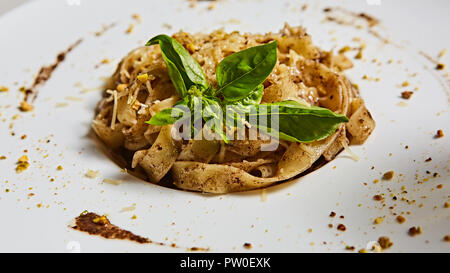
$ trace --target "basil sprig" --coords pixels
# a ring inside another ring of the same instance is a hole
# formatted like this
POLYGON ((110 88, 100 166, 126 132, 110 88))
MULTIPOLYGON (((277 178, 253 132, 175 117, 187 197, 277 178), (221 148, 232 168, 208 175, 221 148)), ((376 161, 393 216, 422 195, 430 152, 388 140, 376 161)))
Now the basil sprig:
POLYGON ((262 84, 271 73, 277 62, 277 41, 246 49, 228 56, 220 62, 216 69, 217 89, 213 89, 207 82, 201 67, 183 46, 174 39, 166 35, 158 35, 151 39, 146 45, 159 44, 171 80, 182 99, 173 108, 165 109, 154 115, 147 123, 160 126, 172 124, 187 116, 191 118, 192 136, 198 135, 194 123, 199 121, 194 113, 201 111, 200 122, 219 135, 228 144, 227 135, 223 131, 225 117, 231 117, 234 121, 233 125, 226 124, 227 128, 244 126, 244 121, 269 135, 280 139, 297 142, 309 142, 323 139, 334 133, 341 123, 348 122, 348 118, 344 115, 337 114, 328 109, 314 106, 309 107, 294 101, 287 101, 265 104, 260 104, 263 94, 264 88, 262 84))
POLYGON ((189 53, 183 46, 174 39, 166 35, 158 35, 149 40, 146 45, 147 46, 153 45, 158 43, 160 46, 163 58, 166 64, 170 78, 176 89, 182 97, 187 96, 187 91, 191 86, 196 85, 206 89, 208 86, 206 79, 201 66, 189 53))

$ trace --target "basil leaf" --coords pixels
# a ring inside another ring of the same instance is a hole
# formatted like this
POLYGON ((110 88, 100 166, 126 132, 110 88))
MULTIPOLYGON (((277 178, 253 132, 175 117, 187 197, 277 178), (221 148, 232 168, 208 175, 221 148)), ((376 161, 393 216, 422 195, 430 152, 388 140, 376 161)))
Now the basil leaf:
POLYGON ((308 107, 293 101, 285 101, 268 104, 255 105, 252 111, 246 114, 246 120, 253 126, 255 126, 264 132, 270 135, 278 138, 284 140, 300 142, 310 142, 323 139, 334 133, 342 122, 348 122, 348 119, 345 115, 337 114, 328 109, 314 106, 308 107), (266 118, 266 124, 258 124, 266 118), (254 120, 258 120, 257 124, 254 120))
POLYGON ((251 92, 248 96, 239 101, 242 105, 251 105, 260 104, 261 101, 263 96, 264 87, 261 83, 260 85, 258 85, 256 89, 251 92))
POLYGON ((179 120, 186 116, 186 113, 189 109, 186 102, 184 101, 180 101, 174 106, 176 107, 164 109, 160 111, 153 116, 152 116, 150 120, 146 122, 147 124, 161 126, 172 124, 173 124, 179 120))
POLYGON ((246 97, 262 83, 271 73, 277 61, 277 43, 275 40, 274 42, 267 44, 246 49, 233 54, 227 57, 217 66, 216 73, 216 79, 219 87, 217 94, 221 93, 226 101, 238 101, 246 97))
POLYGON ((160 46, 163 58, 167 66, 170 77, 177 90, 183 98, 187 94, 187 90, 194 84, 207 88, 208 85, 204 74, 202 68, 183 46, 174 39, 166 35, 158 35, 149 40, 146 45, 147 46, 153 45, 158 43, 160 46))

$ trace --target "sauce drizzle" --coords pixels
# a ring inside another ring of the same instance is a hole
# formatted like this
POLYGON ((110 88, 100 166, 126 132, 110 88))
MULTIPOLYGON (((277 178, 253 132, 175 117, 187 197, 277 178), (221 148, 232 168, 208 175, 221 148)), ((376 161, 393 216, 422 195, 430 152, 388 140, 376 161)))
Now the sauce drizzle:
POLYGON ((53 72, 58 66, 62 62, 65 60, 67 54, 71 51, 82 42, 82 39, 79 39, 65 50, 57 55, 56 60, 52 65, 44 66, 39 70, 38 74, 35 79, 33 85, 25 90, 25 96, 23 101, 31 104, 36 98, 38 94, 38 88, 45 84, 46 81, 49 80, 53 72))

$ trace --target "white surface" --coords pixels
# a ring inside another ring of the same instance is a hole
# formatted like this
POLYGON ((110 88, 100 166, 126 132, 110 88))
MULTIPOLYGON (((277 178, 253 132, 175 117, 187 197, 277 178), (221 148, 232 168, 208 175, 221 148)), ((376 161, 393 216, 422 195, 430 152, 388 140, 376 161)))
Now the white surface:
POLYGON ((31 0, 0 0, 0 15, 11 10, 16 7, 20 6, 21 4, 25 3, 31 0))
MULTIPOLYGON (((369 5, 364 1, 339 1, 342 5, 357 12, 364 11, 382 20, 376 30, 404 47, 400 48, 382 43, 362 29, 323 22, 323 7, 336 5, 336 1, 312 1, 306 11, 300 11, 304 1, 242 1, 238 4, 220 0, 213 11, 206 10, 208 3, 201 2, 192 10, 185 1, 80 1, 80 5, 68 5, 69 1, 48 1, 31 2, 1 17, 0 42, 0 84, 10 88, 10 92, 0 93, 0 154, 8 158, 0 161, 1 178, 0 183, 0 251, 128 251, 147 252, 184 251, 180 249, 97 238, 67 228, 71 220, 85 209, 99 213, 106 213, 114 224, 156 241, 173 242, 182 247, 210 247, 211 251, 273 251, 302 252, 344 251, 345 245, 354 245, 358 250, 381 236, 389 236, 394 243, 392 252, 419 251, 449 252, 450 246, 441 240, 450 231, 449 210, 442 207, 449 197, 450 128, 449 97, 441 83, 443 73, 437 73, 430 62, 417 53, 420 49, 435 57, 440 50, 450 46, 448 31, 450 20, 442 11, 450 8, 449 1, 433 1, 433 5, 420 1, 382 1, 380 6, 369 5), (146 183, 124 174, 102 153, 87 135, 95 106, 100 97, 100 92, 83 93, 76 83, 81 82, 84 88, 100 87, 104 79, 113 73, 115 66, 126 53, 156 34, 174 32, 181 28, 189 32, 208 31, 222 27, 231 30, 267 32, 279 30, 285 22, 305 26, 316 44, 325 49, 340 48, 346 45, 360 46, 351 39, 359 37, 368 44, 362 61, 355 60, 355 67, 346 73, 360 88, 363 96, 377 123, 377 128, 365 145, 351 149, 362 158, 357 162, 351 161, 345 153, 319 170, 299 180, 270 188, 265 202, 261 201, 261 191, 219 196, 210 196, 168 189, 146 183), (29 86, 40 67, 53 62, 57 54, 80 37, 84 38, 83 43, 69 55, 42 89, 32 113, 21 113, 16 109, 22 97, 17 90, 22 85, 29 86), (408 89, 419 88, 405 107, 398 106, 400 93, 406 89, 399 86, 404 81, 410 82, 408 89), (25 149, 29 150, 30 168, 21 174, 14 173, 15 163, 25 149), (125 31, 133 20, 130 15, 137 12, 144 18, 132 34, 126 36, 125 31), (387 170, 394 170, 397 175, 393 181, 374 183, 387 170), (406 223, 398 224, 391 212, 409 212, 406 223), (422 226, 423 234, 412 238, 407 235, 408 227, 422 226), (94 32, 113 22, 118 23, 101 37, 95 37, 94 32), (372 195, 387 194, 386 208, 372 200, 372 195), (100 170, 100 177, 88 180, 84 175, 88 169, 100 170), (391 200, 390 193, 416 201, 412 204, 391 200), (117 186, 102 183, 103 178, 122 179, 122 184, 117 186), (416 183, 428 176, 426 170, 440 175, 421 184, 416 183), (433 139, 436 129, 443 129, 446 135, 443 139, 433 139), (113 63, 94 68, 103 58, 114 59, 113 63), (386 215, 383 224, 373 225, 373 219, 386 215), (379 77, 380 82, 361 80, 364 74, 374 78, 379 77), (130 212, 119 212, 134 203, 137 210, 130 212), (338 223, 346 224, 347 232, 335 230, 338 223), (83 98, 80 102, 66 100, 67 96, 83 98), (253 244, 252 250, 241 247, 246 241, 253 244), (56 103, 69 103, 68 107, 56 108, 56 103), (337 215, 333 220, 327 215, 334 210, 337 215), (381 66, 371 62, 374 58, 382 62, 381 66), (407 194, 401 194, 402 186, 406 186, 407 194), (57 171, 57 165, 62 165, 65 170, 57 171), (438 184, 444 184, 443 189, 435 189, 438 184), (429 156, 434 159, 428 163, 424 162, 429 156), (24 133, 28 137, 24 140, 19 139, 24 133), (167 30, 165 23, 174 27, 167 30), (417 77, 407 76, 417 72, 417 77)), ((442 61, 450 65, 449 54, 442 61)))

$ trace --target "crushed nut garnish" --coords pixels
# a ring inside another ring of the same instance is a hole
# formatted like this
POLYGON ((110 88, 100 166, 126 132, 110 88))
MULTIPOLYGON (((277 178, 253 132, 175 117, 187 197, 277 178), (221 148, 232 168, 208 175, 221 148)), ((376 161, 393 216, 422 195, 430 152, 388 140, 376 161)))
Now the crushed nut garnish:
POLYGON ((336 213, 335 212, 331 212, 329 216, 331 217, 335 217, 336 215, 336 213))
POLYGON ((436 134, 435 137, 435 138, 439 138, 444 137, 444 133, 443 130, 439 129, 436 134))
POLYGON ((391 180, 394 176, 394 171, 389 171, 385 173, 384 172, 383 179, 384 180, 391 180))
POLYGON ((342 224, 339 224, 337 227, 338 230, 342 231, 346 231, 346 226, 342 224))
POLYGON ((450 242, 450 235, 446 235, 443 240, 446 242, 450 242))
POLYGON ((376 219, 375 217, 374 224, 381 224, 384 220, 385 219, 381 217, 377 217, 376 219))
POLYGON ((339 50, 338 53, 341 54, 345 53, 346 52, 351 50, 350 46, 345 46, 339 50))
POLYGON ((125 91, 126 87, 127 89, 127 84, 120 84, 118 85, 117 85, 116 89, 118 92, 122 92, 125 91))
POLYGON ((98 172, 100 171, 88 170, 85 175, 87 177, 92 179, 96 177, 98 177, 96 176, 100 173, 98 172))
POLYGON ((92 220, 93 223, 98 224, 105 225, 109 223, 108 218, 107 220, 106 216, 99 216, 101 217, 97 217, 92 220))
POLYGON ((373 198, 375 201, 380 201, 384 200, 384 197, 380 195, 374 195, 373 198))
POLYGON ((19 108, 19 110, 23 112, 27 112, 33 110, 34 106, 25 101, 21 101, 19 108))
POLYGON ((378 242, 381 248, 384 249, 390 248, 393 244, 393 242, 391 242, 389 237, 385 236, 381 236, 383 237, 379 237, 378 242))
POLYGON ((402 216, 400 215, 396 217, 397 222, 401 224, 405 222, 407 220, 402 216))
POLYGON ((186 47, 191 54, 195 52, 196 50, 195 45, 191 43, 190 43, 186 45, 186 47))
POLYGON ((408 230, 408 234, 413 237, 414 236, 418 235, 422 233, 422 231, 421 227, 417 226, 419 227, 412 227, 408 230))
POLYGON ((143 22, 142 21, 142 19, 140 15, 138 14, 132 14, 132 18, 134 19, 139 23, 143 22))
POLYGON ((252 244, 250 243, 244 243, 243 247, 247 249, 251 249, 252 248, 252 244))
POLYGON ((439 63, 436 65, 436 70, 441 70, 445 69, 445 64, 439 63))
POLYGON ((410 99, 413 94, 413 92, 411 91, 404 91, 401 93, 401 97, 404 99, 410 99))
POLYGON ((131 23, 127 29, 126 32, 128 34, 132 33, 134 29, 135 25, 134 23, 131 23))
POLYGON ((350 251, 354 251, 355 249, 355 247, 353 246, 346 246, 345 249, 350 251))
POLYGON ((63 170, 63 168, 60 164, 58 167, 57 165, 57 170, 59 171, 63 170))
POLYGON ((9 89, 7 87, 3 86, 0 87, 0 92, 7 92, 9 89))
POLYGON ((406 87, 409 86, 409 82, 408 81, 404 81, 401 85, 402 87, 406 87))
POLYGON ((139 74, 137 77, 137 78, 141 83, 145 83, 148 79, 149 77, 147 73, 142 73, 144 74, 139 74))

